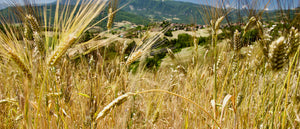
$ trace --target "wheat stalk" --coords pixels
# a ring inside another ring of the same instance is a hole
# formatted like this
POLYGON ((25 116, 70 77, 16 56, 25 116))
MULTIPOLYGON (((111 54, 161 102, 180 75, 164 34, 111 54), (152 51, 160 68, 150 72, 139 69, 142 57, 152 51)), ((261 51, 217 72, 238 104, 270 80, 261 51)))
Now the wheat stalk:
MULTIPOLYGON (((217 94, 218 90, 217 83, 217 56, 218 58, 217 53, 217 48, 216 46, 218 38, 217 36, 217 32, 219 29, 221 23, 224 18, 224 16, 222 16, 218 18, 214 24, 213 20, 211 21, 212 27, 212 43, 214 51, 214 91, 213 98, 216 102, 217 98, 217 94)), ((215 111, 214 111, 215 113, 217 112, 215 111)), ((216 113, 215 116, 216 118, 216 113)))
MULTIPOLYGON (((166 93, 171 95, 176 96, 185 100, 195 105, 202 111, 210 118, 214 121, 219 128, 221 128, 221 127, 213 117, 203 108, 199 105, 193 101, 187 98, 182 96, 175 93, 170 92, 165 90, 155 89, 151 89, 153 90, 147 90, 139 92, 134 93, 130 92, 126 93, 125 94, 120 96, 115 99, 101 110, 101 112, 97 114, 95 121, 96 119, 96 121, 101 119, 105 117, 109 112, 112 109, 116 106, 118 106, 125 102, 128 98, 129 97, 133 95, 148 93, 153 92, 157 92, 166 93)), ((159 109, 155 111, 154 115, 152 120, 157 120, 159 116, 159 109)))
POLYGON ((26 58, 26 55, 22 57, 24 57, 25 58, 20 58, 22 50, 20 49, 25 46, 23 46, 19 44, 16 43, 18 42, 17 40, 14 36, 12 32, 12 29, 14 28, 9 28, 4 26, 5 31, 0 31, 0 54, 2 54, 1 56, 13 61, 18 66, 28 79, 32 79, 32 74, 26 63, 23 61, 29 58, 26 58))
POLYGON ((258 30, 259 34, 257 35, 261 38, 258 42, 260 46, 261 50, 262 49, 264 56, 267 60, 269 59, 270 45, 271 41, 270 38, 271 36, 267 33, 264 32, 264 29, 262 24, 258 19, 256 22, 256 26, 258 30))

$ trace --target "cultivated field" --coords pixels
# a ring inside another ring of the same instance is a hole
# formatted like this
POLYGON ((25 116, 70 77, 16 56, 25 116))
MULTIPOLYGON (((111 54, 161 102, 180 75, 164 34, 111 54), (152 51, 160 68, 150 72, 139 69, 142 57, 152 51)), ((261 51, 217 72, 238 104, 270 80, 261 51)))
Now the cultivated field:
MULTIPOLYGON (((96 128, 107 129, 114 128, 118 129, 129 128, 193 128, 212 128, 216 129, 220 128, 250 128, 295 129, 300 128, 300 88, 299 27, 298 13, 288 24, 291 26, 282 26, 279 30, 261 20, 259 13, 248 18, 245 25, 237 25, 241 29, 228 30, 219 29, 221 24, 226 24, 226 13, 216 9, 209 12, 210 27, 194 32, 186 32, 195 37, 191 45, 176 53, 169 49, 166 57, 161 60, 160 67, 149 69, 146 62, 154 45, 160 41, 171 26, 161 27, 160 32, 149 32, 135 39, 124 38, 110 33, 114 16, 112 5, 118 0, 107 1, 103 0, 96 1, 85 1, 81 4, 77 3, 74 8, 68 8, 64 5, 57 5, 53 19, 48 18, 47 11, 42 12, 44 17, 39 19, 38 9, 29 2, 27 7, 16 6, 18 17, 22 24, 17 27, 9 24, 9 20, 1 19, 2 28, 0 34, 0 128, 96 128), (109 12, 107 26, 108 30, 97 34, 88 41, 80 42, 85 32, 96 25, 93 20, 105 10, 107 4, 109 12), (199 36, 212 38, 207 43, 199 45, 198 40, 199 36), (255 41, 245 41, 253 30, 257 32, 255 41), (225 39, 220 40, 218 34, 225 32, 230 32, 225 39), (127 50, 129 42, 137 41, 134 49, 127 50)), ((177 31, 173 33, 174 40, 182 31, 177 31)))

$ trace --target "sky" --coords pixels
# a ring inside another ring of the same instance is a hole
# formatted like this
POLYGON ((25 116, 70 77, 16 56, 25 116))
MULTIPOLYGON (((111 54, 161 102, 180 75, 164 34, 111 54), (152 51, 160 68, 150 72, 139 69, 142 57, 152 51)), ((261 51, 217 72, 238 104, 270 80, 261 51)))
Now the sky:
MULTIPOLYGON (((226 7, 237 8, 238 8, 238 2, 239 1, 240 1, 240 6, 239 8, 244 8, 255 7, 259 9, 264 9, 265 6, 269 0, 226 0, 222 0, 225 1, 224 4, 226 7), (244 2, 247 1, 248 1, 248 3, 244 2)), ((283 2, 280 4, 285 8, 294 8, 299 7, 299 2, 300 0, 278 0, 283 2)), ((203 4, 215 6, 217 2, 215 1, 223 1, 221 0, 176 0, 176 1, 193 2, 191 3, 203 4)), ((270 0, 270 2, 267 7, 266 10, 271 10, 278 9, 278 5, 277 0, 270 0)), ((221 3, 223 2, 219 2, 217 3, 221 3)))
MULTIPOLYGON (((176 1, 193 2, 191 3, 210 5, 215 6, 218 4, 223 3, 221 2, 215 2, 218 1, 225 1, 224 4, 227 8, 245 8, 254 7, 257 9, 264 9, 264 8, 266 4, 269 0, 176 0, 176 1), (236 1, 242 1, 240 4, 236 1), (248 1, 248 3, 244 2, 247 1, 248 1), (257 1, 256 3, 253 1, 257 1), (238 6, 239 5, 241 6, 238 6)), ((300 0, 278 0, 283 2, 281 5, 285 8, 294 8, 299 7, 299 2, 300 0)), ((270 0, 271 1, 266 9, 267 10, 271 10, 278 9, 278 7, 277 0, 270 0)), ((50 3, 55 1, 57 0, 32 0, 36 3, 50 3)), ((9 0, 0 0, 0 4, 3 3, 9 0)), ((13 0, 16 1, 24 1, 22 0, 13 0)))
MULTIPOLYGON (((33 3, 50 3, 55 1, 57 0, 31 0, 35 2, 33 3)), ((15 1, 20 2, 24 0, 0 0, 0 3, 7 3, 7 1, 15 1)))

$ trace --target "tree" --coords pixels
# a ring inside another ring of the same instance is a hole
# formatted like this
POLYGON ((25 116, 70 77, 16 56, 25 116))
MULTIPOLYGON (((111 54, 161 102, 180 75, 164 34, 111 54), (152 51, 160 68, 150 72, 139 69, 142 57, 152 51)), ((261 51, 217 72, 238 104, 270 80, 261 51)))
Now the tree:
POLYGON ((173 35, 171 30, 168 30, 164 35, 168 37, 172 37, 173 35))

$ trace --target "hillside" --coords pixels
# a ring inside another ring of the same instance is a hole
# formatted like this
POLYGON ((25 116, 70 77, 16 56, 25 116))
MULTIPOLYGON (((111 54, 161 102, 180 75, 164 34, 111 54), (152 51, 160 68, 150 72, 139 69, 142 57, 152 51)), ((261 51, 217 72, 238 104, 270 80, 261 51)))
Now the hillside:
POLYGON ((0 3, 0 10, 6 8, 8 6, 4 6, 6 5, 0 3))
MULTIPOLYGON (((123 10, 139 15, 145 16, 155 20, 169 20, 176 23, 192 23, 196 22, 199 24, 203 24, 204 22, 203 18, 201 13, 207 12, 205 10, 213 8, 214 7, 204 5, 200 5, 186 2, 174 1, 163 1, 165 2, 154 0, 141 1, 139 0, 132 0, 132 2, 126 7, 123 10)), ((126 3, 130 0, 125 0, 120 3, 122 4, 126 3)))
MULTIPOLYGON (((116 22, 127 21, 128 21, 135 24, 147 24, 151 21, 148 18, 143 16, 134 14, 129 12, 126 12, 122 10, 117 13, 114 21, 116 22)), ((16 10, 15 7, 9 7, 0 11, 0 15, 4 17, 14 19, 13 21, 18 22, 20 21, 18 20, 17 20, 16 16, 13 12, 12 10, 16 10)), ((54 14, 56 6, 55 4, 51 4, 47 6, 47 14, 54 14)), ((107 9, 105 9, 105 11, 98 16, 94 21, 98 21, 107 16, 107 9)), ((36 6, 36 9, 40 10, 39 11, 39 12, 43 12, 44 8, 41 6, 36 6)), ((106 25, 106 20, 103 21, 103 22, 99 24, 101 27, 105 27, 106 25)), ((74 8, 74 5, 70 5, 69 9, 70 8, 74 8)), ((41 16, 39 17, 43 17, 42 15, 44 14, 40 13, 41 16)), ((53 16, 50 16, 51 19, 53 19, 53 16)), ((61 8, 62 10, 62 7, 61 8)))
MULTIPOLYGON (((115 21, 121 21, 125 20, 137 24, 147 24, 152 21, 157 21, 168 20, 174 23, 184 23, 189 24, 193 23, 202 24, 207 24, 208 22, 206 14, 210 10, 215 10, 215 7, 205 5, 201 5, 193 3, 179 1, 167 0, 162 1, 160 0, 148 0, 144 1, 140 0, 120 0, 120 7, 125 4, 131 2, 127 6, 118 12, 115 21)), ((246 10, 231 9, 228 15, 228 20, 232 23, 239 22, 241 18, 245 22, 248 18, 250 11, 246 10)), ((272 21, 270 20, 276 21, 284 19, 282 18, 281 11, 277 10, 273 10, 271 11, 265 11, 263 15, 263 20, 268 21, 272 21)), ((0 12, 2 14, 6 16, 10 16, 12 14, 8 14, 8 9, 15 9, 11 8, 6 8, 0 12)), ((54 11, 56 6, 56 2, 52 2, 54 3, 48 5, 48 10, 51 6, 52 13, 54 11)), ((289 17, 293 17, 297 9, 290 11, 289 17)), ((71 7, 75 5, 76 0, 71 0, 69 3, 71 7)), ((106 11, 100 16, 96 19, 98 20, 107 15, 106 11)), ((67 3, 66 0, 63 0, 59 3, 63 4, 67 3)), ((106 22, 102 22, 101 26, 105 26, 106 22)), ((256 10, 252 12, 259 12, 259 10, 256 10)), ((0 8, 2 7, 0 3, 0 8)))
MULTIPOLYGON (((177 1, 167 0, 169 1, 163 0, 165 1, 157 0, 149 0, 145 1, 137 0, 125 0, 121 1, 121 6, 129 1, 131 1, 129 5, 123 9, 125 11, 150 18, 151 19, 160 21, 163 20, 168 20, 175 23, 185 23, 189 24, 191 23, 204 24, 208 22, 207 19, 206 13, 211 11, 209 10, 215 10, 215 7, 205 5, 201 5, 193 3, 177 1)), ((239 19, 238 13, 240 13, 241 18, 244 19, 248 19, 249 14, 249 10, 243 10, 245 9, 240 10, 231 8, 233 9, 230 9, 230 13, 228 15, 228 20, 232 23, 240 21, 239 19)), ((263 15, 263 19, 266 20, 282 20, 281 12, 278 10, 274 10, 270 11, 265 11, 263 15)), ((293 17, 296 12, 296 10, 291 10, 290 15, 290 17, 293 17)), ((255 13, 261 12, 261 10, 253 10, 253 12, 257 12, 255 13)), ((288 13, 285 10, 286 14, 288 13)))

